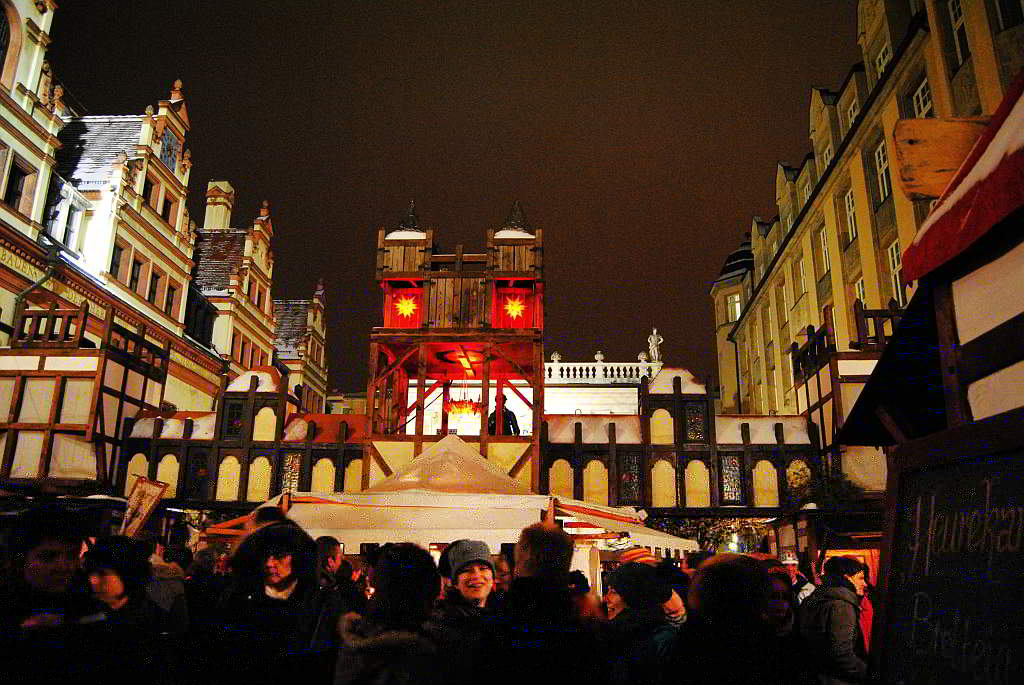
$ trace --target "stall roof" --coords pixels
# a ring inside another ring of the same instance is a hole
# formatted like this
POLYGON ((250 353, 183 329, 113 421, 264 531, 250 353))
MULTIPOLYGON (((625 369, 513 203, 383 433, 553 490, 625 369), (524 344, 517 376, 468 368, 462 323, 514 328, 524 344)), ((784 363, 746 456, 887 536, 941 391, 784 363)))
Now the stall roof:
POLYGON ((917 280, 959 255, 997 224, 1024 204, 1024 130, 1024 71, 1010 87, 992 119, 951 181, 934 209, 921 227, 902 259, 904 277, 908 282, 917 280))
POLYGON ((878 407, 890 414, 909 438, 924 436, 945 428, 946 423, 936 325, 930 288, 918 288, 862 391, 838 433, 838 442, 843 445, 886 446, 897 442, 878 416, 878 407))

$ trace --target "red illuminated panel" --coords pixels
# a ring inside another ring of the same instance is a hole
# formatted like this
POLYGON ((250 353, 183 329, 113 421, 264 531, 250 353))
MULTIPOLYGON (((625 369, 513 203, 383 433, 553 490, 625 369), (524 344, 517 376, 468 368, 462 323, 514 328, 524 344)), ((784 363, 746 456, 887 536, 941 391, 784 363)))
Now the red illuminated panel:
POLYGON ((385 326, 391 328, 419 328, 423 320, 423 300, 421 288, 395 288, 389 290, 386 300, 385 326))
POLYGON ((494 327, 501 328, 530 328, 535 327, 534 319, 535 311, 533 290, 526 288, 496 288, 494 302, 494 327))

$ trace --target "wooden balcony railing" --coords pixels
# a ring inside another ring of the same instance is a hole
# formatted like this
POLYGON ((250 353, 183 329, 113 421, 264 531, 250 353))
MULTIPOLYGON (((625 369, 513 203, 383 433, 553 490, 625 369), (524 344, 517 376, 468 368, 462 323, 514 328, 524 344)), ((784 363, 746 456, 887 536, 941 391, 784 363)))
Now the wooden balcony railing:
POLYGON ((58 309, 55 303, 48 309, 27 309, 23 301, 15 312, 10 342, 10 348, 34 347, 39 348, 77 348, 81 345, 88 317, 88 304, 84 301, 79 308, 69 309, 58 309))

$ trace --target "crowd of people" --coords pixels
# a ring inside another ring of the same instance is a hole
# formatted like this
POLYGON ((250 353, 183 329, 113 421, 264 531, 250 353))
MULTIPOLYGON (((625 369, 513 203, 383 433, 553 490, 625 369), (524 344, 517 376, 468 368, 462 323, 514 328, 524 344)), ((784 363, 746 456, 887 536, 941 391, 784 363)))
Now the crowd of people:
POLYGON ((584 573, 570 570, 573 540, 559 527, 538 523, 523 530, 512 555, 493 552, 482 540, 458 540, 447 546, 438 564, 426 549, 411 543, 389 543, 353 568, 334 537, 313 538, 276 508, 260 509, 231 555, 220 558, 207 548, 193 555, 188 550, 121 536, 88 538, 69 513, 41 509, 27 514, 7 541, 0 647, 8 682, 48 682, 63 678, 100 678, 99 682, 196 683, 281 683, 391 684, 492 682, 609 684, 728 683, 838 685, 868 681, 864 623, 867 568, 851 557, 830 557, 817 586, 798 570, 795 556, 778 560, 738 554, 713 554, 690 572, 639 547, 623 551, 603 580, 605 594, 598 598, 584 573))

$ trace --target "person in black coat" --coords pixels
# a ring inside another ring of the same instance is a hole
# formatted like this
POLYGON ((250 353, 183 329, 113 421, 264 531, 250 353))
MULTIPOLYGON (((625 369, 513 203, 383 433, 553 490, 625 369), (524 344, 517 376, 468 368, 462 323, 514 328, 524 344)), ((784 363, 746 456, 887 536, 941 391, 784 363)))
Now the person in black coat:
POLYGON ((440 577, 430 553, 410 542, 386 545, 374 567, 371 583, 375 591, 363 616, 353 613, 343 616, 340 623, 342 647, 338 656, 334 682, 339 685, 370 684, 407 685, 448 685, 466 682, 466 650, 455 635, 431 620, 431 612, 440 589, 440 577))
POLYGON ((854 558, 837 556, 829 559, 824 566, 825 581, 799 607, 799 628, 808 645, 808 657, 821 685, 841 685, 864 682, 867 678, 867 658, 864 639, 860 624, 860 596, 865 590, 864 566, 854 558))
POLYGON ((523 530, 516 548, 515 576, 505 597, 499 614, 485 625, 474 670, 474 681, 521 683, 582 683, 597 685, 608 682, 608 666, 594 627, 578 617, 568 584, 573 545, 571 538, 557 527, 536 524, 523 530))
POLYGON ((316 543, 300 527, 291 522, 269 524, 253 532, 240 543, 231 560, 232 579, 219 608, 218 628, 225 666, 224 679, 228 682, 279 682, 299 671, 308 672, 315 679, 328 678, 333 669, 337 646, 336 625, 342 608, 334 588, 323 588, 318 584, 316 543))
POLYGON ((646 564, 626 562, 609 574, 604 602, 609 620, 603 630, 612 667, 612 680, 618 685, 653 685, 663 682, 663 672, 678 629, 669 623, 661 606, 671 597, 672 589, 662 582, 654 568, 646 564))

